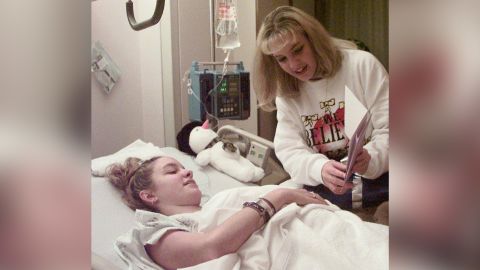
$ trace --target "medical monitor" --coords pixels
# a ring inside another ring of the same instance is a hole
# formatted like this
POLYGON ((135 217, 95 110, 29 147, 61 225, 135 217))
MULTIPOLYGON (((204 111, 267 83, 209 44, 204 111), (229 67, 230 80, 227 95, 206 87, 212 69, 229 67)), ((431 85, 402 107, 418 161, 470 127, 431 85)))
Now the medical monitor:
POLYGON ((206 112, 214 116, 219 119, 244 120, 249 118, 250 114, 250 86, 249 73, 244 70, 242 62, 229 64, 235 65, 235 69, 226 71, 216 70, 215 66, 220 66, 224 63, 201 63, 193 61, 190 72, 191 88, 192 92, 189 96, 189 114, 190 120, 203 121, 206 119, 206 112))

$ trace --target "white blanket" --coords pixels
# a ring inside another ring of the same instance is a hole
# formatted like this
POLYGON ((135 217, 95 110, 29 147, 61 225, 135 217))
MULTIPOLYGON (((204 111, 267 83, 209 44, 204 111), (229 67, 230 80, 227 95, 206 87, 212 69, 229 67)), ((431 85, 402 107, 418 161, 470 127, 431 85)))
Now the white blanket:
MULTIPOLYGON (((278 212, 265 227, 254 233, 235 254, 229 254, 218 259, 185 269, 197 270, 230 269, 246 270, 281 269, 388 269, 388 226, 364 222, 351 212, 344 211, 333 205, 309 205, 301 208, 295 204, 290 204, 278 212)), ((243 202, 252 201, 279 186, 264 186, 262 187, 249 187, 227 190, 217 194, 203 206, 202 211, 193 215, 198 222, 198 230, 202 231, 216 226, 241 209, 243 202)), ((147 256, 136 253, 129 256, 147 256)), ((149 261, 148 257, 138 259, 149 261)), ((130 250, 139 250, 137 246, 130 250)), ((129 239, 134 235, 130 234, 129 239)))

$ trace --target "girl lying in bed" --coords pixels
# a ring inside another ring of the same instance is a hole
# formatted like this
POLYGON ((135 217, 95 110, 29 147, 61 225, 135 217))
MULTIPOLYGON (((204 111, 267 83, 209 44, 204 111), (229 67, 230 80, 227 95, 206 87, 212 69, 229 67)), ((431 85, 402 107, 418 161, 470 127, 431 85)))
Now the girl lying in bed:
POLYGON ((302 189, 281 188, 277 186, 248 187, 224 191, 217 194, 204 205, 200 206, 201 193, 193 177, 192 171, 185 168, 175 159, 168 157, 156 157, 143 162, 138 159, 130 158, 123 164, 113 164, 108 171, 108 177, 113 184, 124 193, 123 197, 128 206, 136 210, 136 225, 131 231, 118 238, 115 244, 116 251, 129 265, 131 269, 177 269, 196 265, 195 269, 289 269, 307 269, 304 267, 355 268, 364 267, 384 269, 388 267, 388 230, 384 226, 364 223, 354 215, 329 204, 317 195, 302 189))

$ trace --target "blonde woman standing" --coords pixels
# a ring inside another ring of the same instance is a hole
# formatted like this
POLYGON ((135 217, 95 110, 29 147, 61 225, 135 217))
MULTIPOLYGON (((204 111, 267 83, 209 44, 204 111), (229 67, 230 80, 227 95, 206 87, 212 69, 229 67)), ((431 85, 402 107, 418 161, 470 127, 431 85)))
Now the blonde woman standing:
POLYGON ((254 88, 261 108, 268 111, 276 109, 278 123, 274 140, 276 154, 295 182, 303 185, 344 208, 352 208, 352 183, 343 181, 347 167, 339 161, 348 154, 348 140, 344 134, 345 94, 345 86, 349 87, 371 114, 371 122, 367 129, 364 147, 353 168, 354 172, 362 177, 363 201, 365 207, 388 199, 388 163, 389 135, 388 106, 389 78, 385 69, 377 59, 370 53, 356 49, 353 43, 333 38, 316 19, 296 8, 284 5, 274 10, 266 17, 258 34, 253 77, 254 88))

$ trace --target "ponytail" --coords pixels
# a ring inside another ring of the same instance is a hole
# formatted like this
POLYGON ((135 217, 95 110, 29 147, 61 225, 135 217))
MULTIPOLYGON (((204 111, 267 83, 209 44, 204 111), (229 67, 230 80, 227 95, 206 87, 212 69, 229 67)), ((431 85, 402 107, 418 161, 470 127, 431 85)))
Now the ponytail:
POLYGON ((119 190, 122 192, 122 198, 127 205, 132 209, 142 209, 152 211, 157 211, 152 205, 147 205, 139 196, 140 191, 151 188, 153 184, 152 178, 153 172, 153 161, 161 157, 157 156, 150 159, 144 162, 138 158, 129 158, 123 163, 117 163, 110 165, 107 169, 107 177, 112 184, 119 190))

